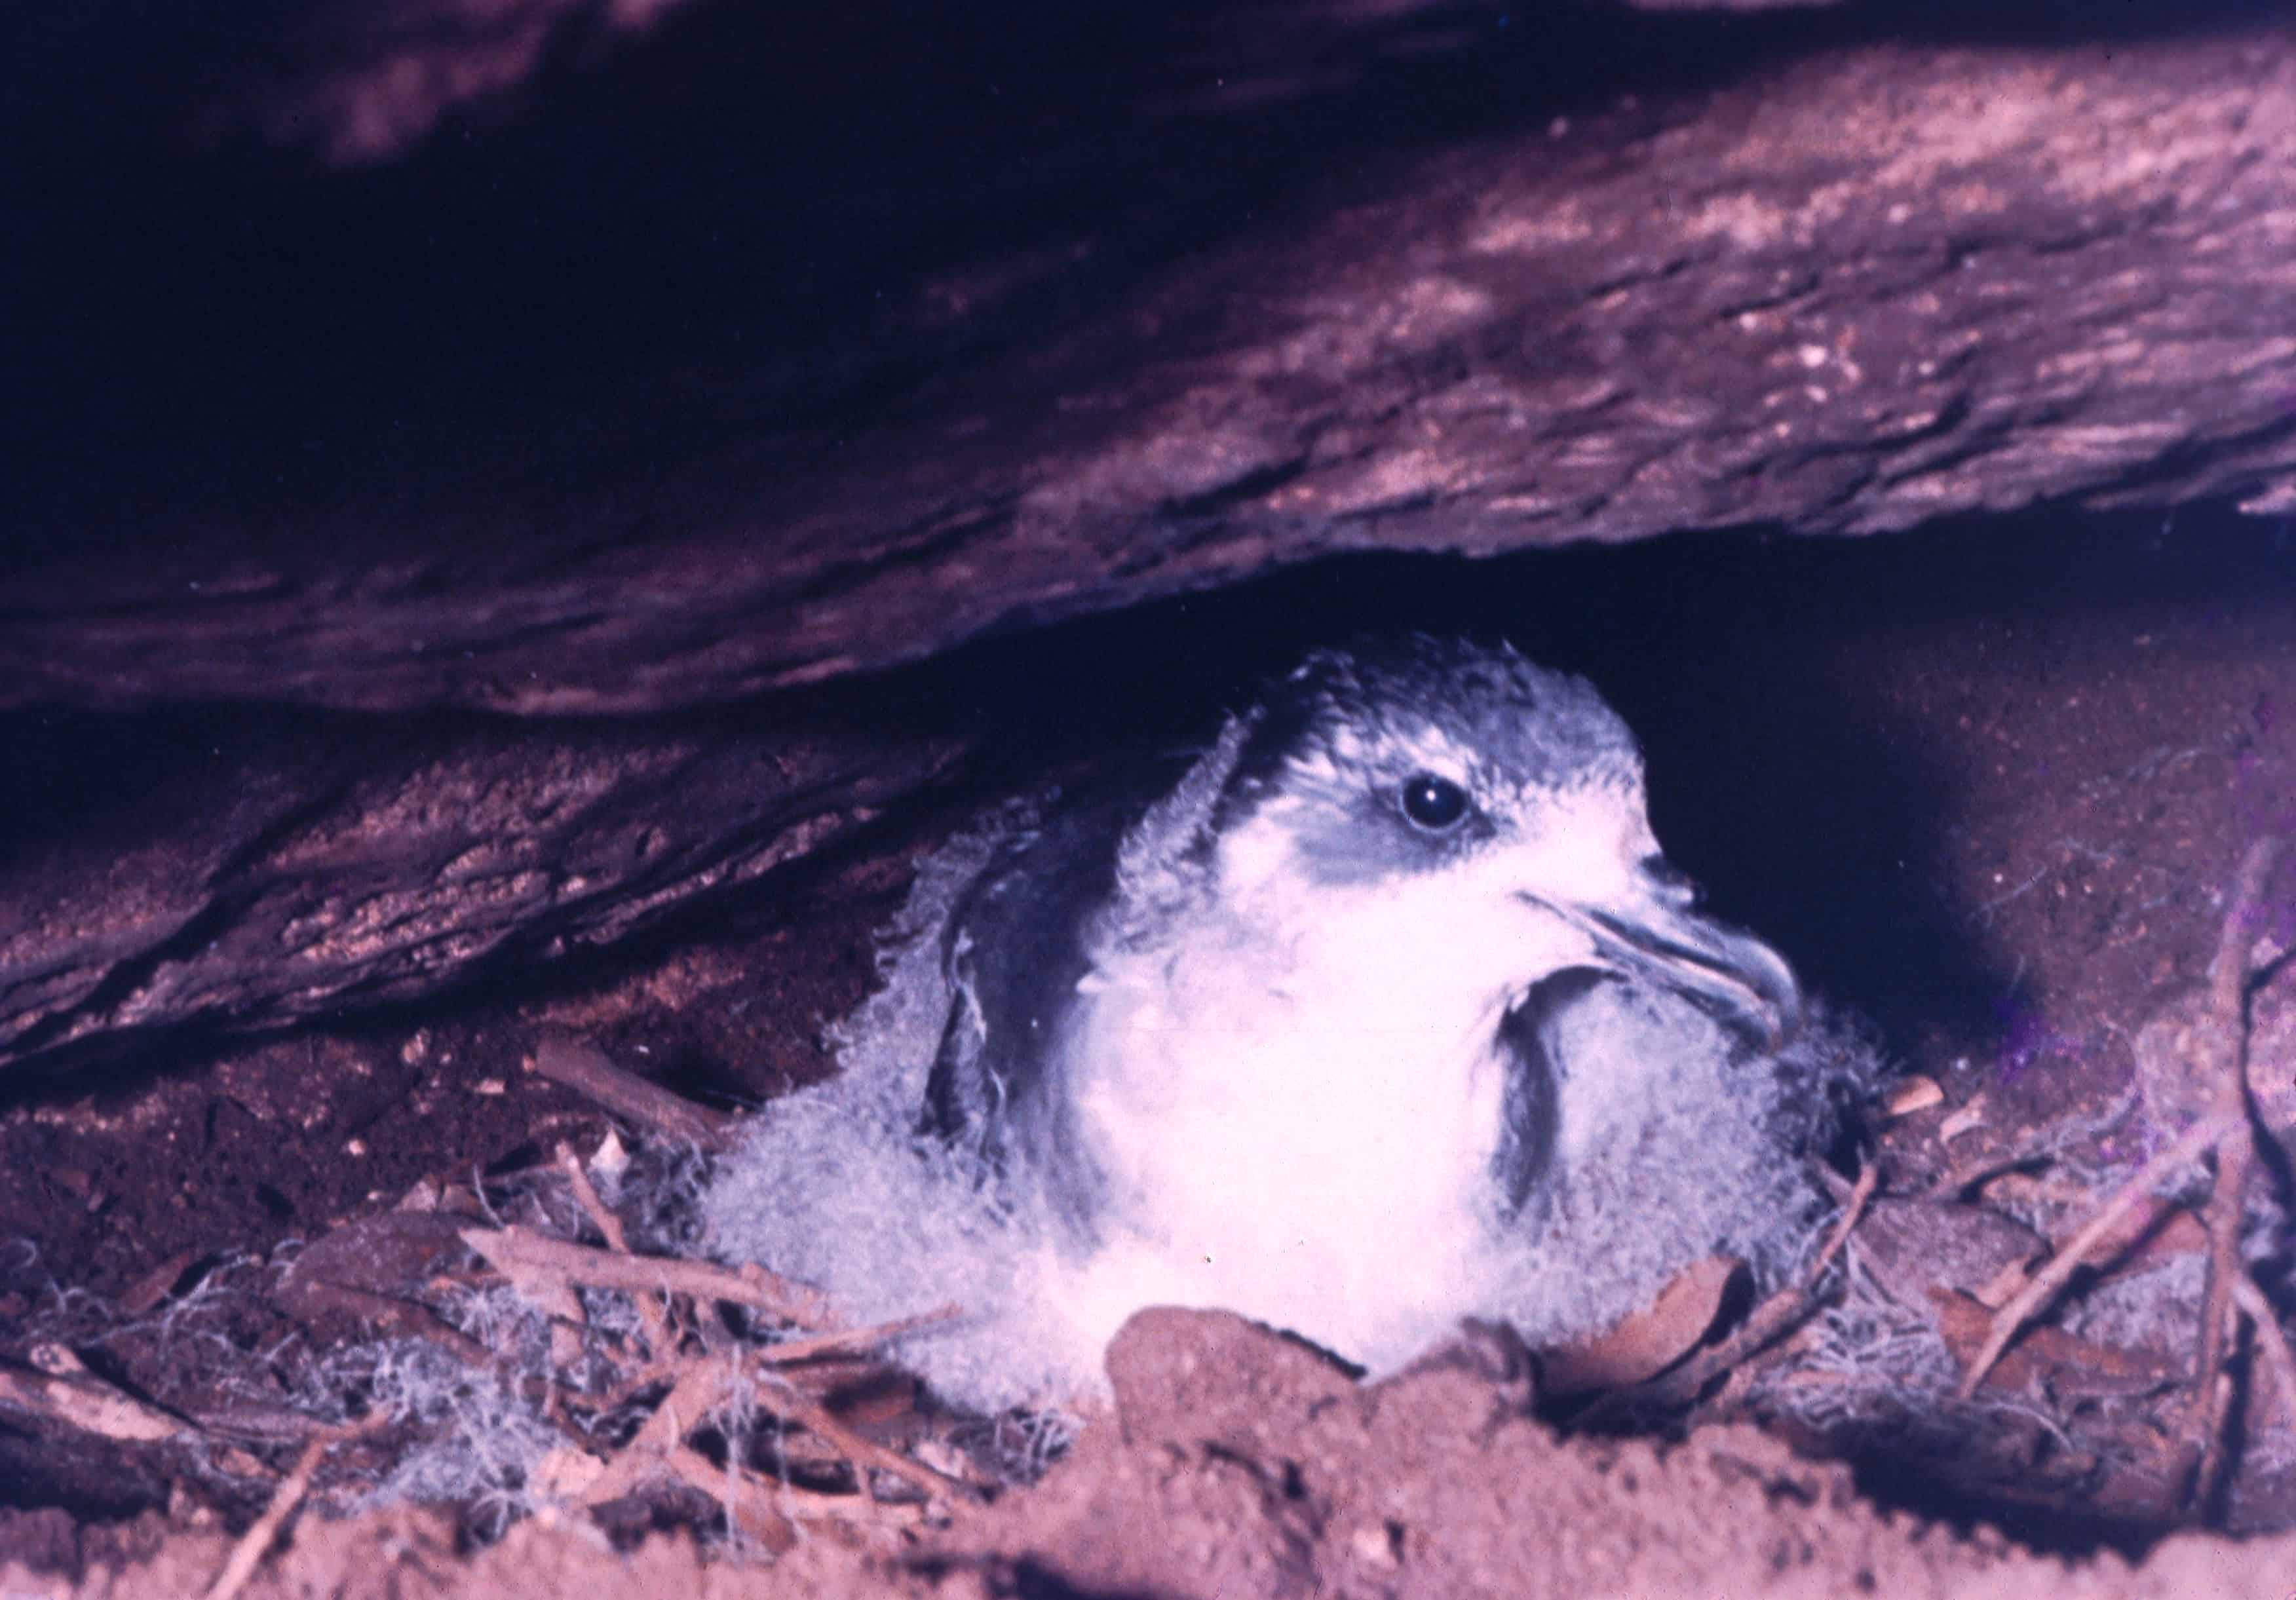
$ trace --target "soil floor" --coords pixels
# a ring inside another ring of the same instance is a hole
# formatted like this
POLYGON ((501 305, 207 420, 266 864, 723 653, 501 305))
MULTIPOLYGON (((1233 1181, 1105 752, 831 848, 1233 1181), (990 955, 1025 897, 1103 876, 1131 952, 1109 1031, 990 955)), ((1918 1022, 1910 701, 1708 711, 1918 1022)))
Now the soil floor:
MULTIPOLYGON (((2004 1169, 1985 1198, 2045 1231, 2145 1155, 2174 1117, 2145 1064, 2195 1004, 2241 855, 2256 838, 2296 833, 2296 546, 2290 523, 2196 511, 2182 518, 2026 519, 1824 546, 1745 537, 1564 553, 1478 567, 1366 557, 1001 650, 1037 682, 1062 677, 1062 652, 1156 651, 1188 660, 1187 680, 1369 620, 1493 628, 1595 677, 1646 740, 1658 833, 1726 915, 1773 938, 1818 989, 1873 1018, 1905 1075, 1941 1093, 1880 1132, 1887 1192, 1931 1193, 1943 1174, 2004 1169)), ((1111 1351, 1119 1401, 1037 1485, 949 1515, 815 1524, 773 1556, 705 1556, 682 1530, 643 1539, 571 1514, 527 1518, 488 1545, 451 1509, 301 1516, 247 1596, 646 1595, 1879 1594, 2287 1596, 2296 1586, 2295 1500, 2268 1462, 2249 1465, 2210 1509, 2222 1532, 2176 1531, 2125 1481, 2118 1497, 1995 1495, 2004 1473, 1798 1456, 1829 1441, 1808 1428, 1702 1427, 1677 1442, 1557 1434, 1510 1400, 1518 1379, 1458 1362, 1359 1388, 1311 1353, 1219 1315, 1148 1314, 1111 1351)), ((434 1005, 260 1041, 179 1043, 0 1100, 0 1359, 23 1370, 57 1334, 97 1376, 186 1408, 197 1356, 164 1350, 163 1310, 208 1280, 399 1206, 422 1186, 487 1185, 605 1133, 597 1109, 531 1070, 545 1030, 576 1030, 619 1061, 701 1100, 748 1104, 829 1070, 819 1031, 867 990, 871 932, 898 903, 910 858, 956 818, 940 815, 631 950, 434 1005)), ((0 1596, 201 1593, 293 1451, 250 1432, 237 1466, 171 1440, 56 1440, 0 1396, 0 1596)), ((2296 1123, 2296 868, 2283 862, 2259 931, 2251 1084, 2267 1127, 2296 1123)), ((201 1326, 232 1348, 324 1347, 372 1330, 372 1307, 272 1301, 201 1326)), ((1091 712, 1029 700, 1009 718, 1046 771, 1087 748, 1091 712)), ((2277 1426, 2257 1381, 2243 1391, 2254 1439, 2277 1426)), ((2172 1330, 2151 1358, 2190 1360, 2172 1330)))

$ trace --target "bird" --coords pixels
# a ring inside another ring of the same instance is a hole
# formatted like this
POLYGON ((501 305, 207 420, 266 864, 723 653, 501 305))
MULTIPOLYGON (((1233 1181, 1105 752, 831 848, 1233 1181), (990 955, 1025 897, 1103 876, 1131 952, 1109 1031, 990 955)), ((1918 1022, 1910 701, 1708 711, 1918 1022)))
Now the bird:
POLYGON ((765 1110, 705 1199, 711 1248, 820 1284, 848 1315, 878 1320, 953 1300, 964 1315, 905 1338, 896 1352, 951 1402, 980 1412, 1079 1403, 1105 1392, 1100 1351, 1133 1311, 1163 1304, 1227 1309, 1297 1336, 1373 1375, 1398 1370, 1467 1322, 1505 1324, 1535 1343, 1588 1336, 1641 1307, 1682 1268, 1721 1251, 1775 1276, 1806 1245, 1824 1202, 1800 1169, 1875 1070, 1866 1042, 1807 999, 1789 962, 1768 942, 1712 916, 1652 835, 1638 741, 1588 682, 1533 663, 1508 644, 1412 635, 1313 651, 1223 718, 1207 742, 1096 788, 1015 800, 929 862, 881 949, 882 989, 837 1034, 843 1076, 765 1110))

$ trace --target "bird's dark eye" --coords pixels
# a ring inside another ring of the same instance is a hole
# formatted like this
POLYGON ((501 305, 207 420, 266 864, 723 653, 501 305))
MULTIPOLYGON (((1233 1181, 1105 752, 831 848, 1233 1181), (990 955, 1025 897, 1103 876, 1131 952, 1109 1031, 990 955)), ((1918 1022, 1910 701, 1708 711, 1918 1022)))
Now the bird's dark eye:
POLYGON ((1468 794, 1456 783, 1431 773, 1422 773, 1406 779, 1401 790, 1401 806, 1406 816, 1414 825, 1431 832, 1445 832, 1457 825, 1466 815, 1470 806, 1468 794))

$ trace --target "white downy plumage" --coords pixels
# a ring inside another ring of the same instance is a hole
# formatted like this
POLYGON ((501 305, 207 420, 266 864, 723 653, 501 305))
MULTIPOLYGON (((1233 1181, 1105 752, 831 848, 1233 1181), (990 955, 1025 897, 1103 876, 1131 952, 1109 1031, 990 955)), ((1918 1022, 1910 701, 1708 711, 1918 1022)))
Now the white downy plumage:
POLYGON ((841 1028, 840 1078, 765 1108, 705 1201, 713 1248, 821 1284, 848 1317, 884 1320, 955 1301, 965 1317, 909 1337, 895 1351, 954 1403, 984 1410, 1083 1400, 1102 1391, 1101 1350, 1127 1315, 1150 1303, 1222 1306, 1289 1330, 1376 1373, 1401 1365, 1472 1317, 1512 1322, 1534 1345, 1594 1333, 1644 1304, 1685 1265, 1721 1251, 1773 1277, 1799 1254, 1822 1208, 1799 1161, 1829 1120, 1829 1090, 1869 1086, 1874 1055, 1849 1028, 1812 1018, 1784 1042, 1761 1037, 1795 1006, 1791 976, 1768 948, 1701 917, 1650 838, 1633 739, 1588 688, 1500 650, 1414 639, 1384 660, 1324 652, 1237 718, 1163 796, 1086 829, 1060 800, 1009 807, 929 861, 881 950, 882 990, 841 1028), (937 1063, 973 1107, 957 1128, 931 1124, 937 1063), (1006 913, 1030 917, 1029 958, 999 969, 1006 913), (1033 883, 1093 884, 1096 904, 1038 895, 1033 883), (1037 981, 1053 983, 1041 1006, 1006 998, 1037 981), (1105 855, 1098 875, 1073 870, 1091 849, 1105 855), (1074 968, 1045 968, 1037 939, 1074 968))

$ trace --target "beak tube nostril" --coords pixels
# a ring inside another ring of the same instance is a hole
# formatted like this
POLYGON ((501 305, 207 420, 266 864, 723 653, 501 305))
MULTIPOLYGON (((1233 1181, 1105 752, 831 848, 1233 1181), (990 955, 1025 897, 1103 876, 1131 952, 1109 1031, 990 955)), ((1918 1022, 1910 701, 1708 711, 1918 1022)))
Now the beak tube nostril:
POLYGON ((1658 983, 1719 1011, 1770 1051, 1781 1048, 1799 1032, 1802 1010, 1800 987, 1784 958, 1762 939, 1691 911, 1686 905, 1672 906, 1655 897, 1631 916, 1597 908, 1582 908, 1578 914, 1595 938, 1598 952, 1630 975, 1658 983))

